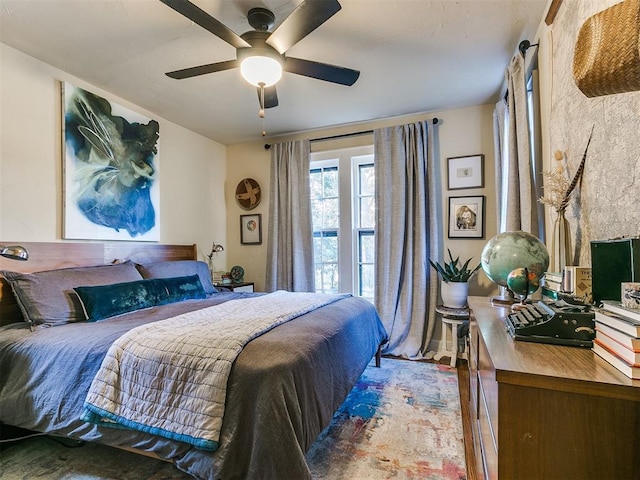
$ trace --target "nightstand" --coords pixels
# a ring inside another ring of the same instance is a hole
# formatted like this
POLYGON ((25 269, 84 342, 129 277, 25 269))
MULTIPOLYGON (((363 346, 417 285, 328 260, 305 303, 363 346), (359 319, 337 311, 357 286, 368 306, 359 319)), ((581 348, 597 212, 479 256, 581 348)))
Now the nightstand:
POLYGON ((428 359, 432 358, 437 361, 444 357, 450 357, 450 367, 455 367, 457 358, 467 359, 465 347, 459 353, 458 336, 458 327, 464 323, 469 321, 469 308, 449 308, 439 304, 435 309, 436 313, 440 315, 441 319, 441 339, 438 350, 434 355, 434 352, 429 352, 426 357, 428 359))
POLYGON ((238 292, 250 292, 250 293, 254 292, 254 282, 242 282, 240 283, 236 283, 224 284, 216 285, 216 288, 221 289, 225 289, 229 291, 238 292))

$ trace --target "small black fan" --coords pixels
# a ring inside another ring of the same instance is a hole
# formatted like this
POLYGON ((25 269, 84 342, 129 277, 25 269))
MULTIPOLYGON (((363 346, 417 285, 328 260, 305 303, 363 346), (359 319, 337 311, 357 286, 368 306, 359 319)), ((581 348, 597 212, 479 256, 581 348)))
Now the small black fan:
MULTIPOLYGON (((170 78, 183 79, 239 67, 246 57, 263 56, 274 60, 281 65, 283 71, 314 78, 328 82, 350 86, 358 79, 360 72, 352 69, 303 59, 285 56, 286 51, 321 25, 342 8, 337 0, 304 0, 272 33, 268 32, 273 26, 276 16, 266 8, 252 8, 247 15, 249 23, 254 30, 238 35, 213 17, 188 0, 159 0, 171 8, 236 48, 236 59, 178 70, 166 73, 170 78)), ((278 105, 278 99, 275 85, 256 84, 262 108, 270 108, 278 105)))

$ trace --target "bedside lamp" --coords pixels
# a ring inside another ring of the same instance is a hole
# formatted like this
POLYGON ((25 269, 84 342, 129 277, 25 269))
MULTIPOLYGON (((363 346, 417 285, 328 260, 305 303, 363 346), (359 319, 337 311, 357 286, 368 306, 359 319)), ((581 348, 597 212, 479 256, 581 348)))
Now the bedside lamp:
POLYGON ((215 267, 213 260, 214 255, 216 255, 221 252, 224 251, 224 247, 220 244, 216 244, 214 240, 210 254, 206 256, 209 260, 208 264, 212 280, 214 279, 214 275, 215 267))
POLYGON ((0 256, 8 258, 14 260, 25 261, 29 259, 29 254, 26 248, 18 245, 14 245, 4 246, 0 245, 0 256))

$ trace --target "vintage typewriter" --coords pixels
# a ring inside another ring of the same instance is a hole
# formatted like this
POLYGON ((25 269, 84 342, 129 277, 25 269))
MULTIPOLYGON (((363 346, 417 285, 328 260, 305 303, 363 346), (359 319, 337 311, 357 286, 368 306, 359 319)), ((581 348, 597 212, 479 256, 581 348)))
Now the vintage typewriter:
POLYGON ((523 308, 507 315, 505 319, 507 330, 514 339, 524 341, 586 347, 592 347, 592 342, 595 336, 594 313, 589 305, 575 304, 560 300, 553 302, 538 301, 527 305, 523 308))

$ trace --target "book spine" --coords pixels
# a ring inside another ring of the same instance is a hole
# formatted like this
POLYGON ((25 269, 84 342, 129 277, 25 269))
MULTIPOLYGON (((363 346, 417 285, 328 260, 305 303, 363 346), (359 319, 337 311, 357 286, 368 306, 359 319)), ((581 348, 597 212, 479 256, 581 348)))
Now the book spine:
POLYGON ((550 289, 546 286, 542 286, 541 289, 541 293, 544 299, 555 301, 559 300, 559 296, 558 291, 551 289, 550 289))
POLYGON ((601 334, 611 338, 627 348, 628 348, 636 352, 640 352, 640 338, 629 335, 601 322, 596 321, 596 335, 601 334))
POLYGON ((592 293, 592 272, 590 267, 568 266, 565 269, 565 277, 564 282, 565 290, 570 292, 576 296, 581 297, 590 297, 592 293))
POLYGON ((602 334, 602 332, 597 332, 594 341, 631 365, 636 364, 640 362, 640 354, 639 354, 617 342, 613 339, 602 334))
POLYGON ((600 310, 595 310, 594 318, 596 322, 600 322, 626 334, 635 337, 640 337, 640 324, 635 324, 622 317, 618 316, 612 312, 607 312, 600 310))
POLYGON ((560 292, 562 291, 561 284, 553 281, 543 280, 542 285, 548 289, 553 291, 560 292))
POLYGON ((551 284, 561 286, 563 279, 563 275, 562 273, 550 272, 545 272, 545 273, 542 279, 542 283, 545 284, 551 284))
POLYGON ((591 350, 598 355, 607 362, 615 368, 627 376, 635 379, 640 378, 640 368, 638 367, 632 366, 608 351, 607 349, 603 347, 595 341, 591 350))
POLYGON ((622 307, 620 302, 616 302, 604 300, 602 302, 602 309, 606 310, 624 318, 628 320, 628 321, 637 325, 640 325, 640 310, 635 310, 622 307))

